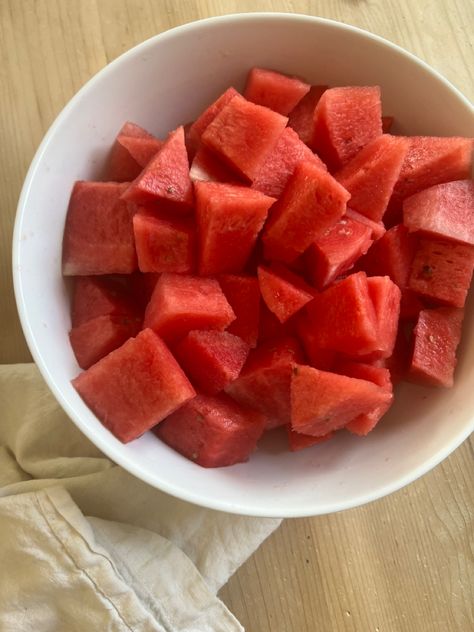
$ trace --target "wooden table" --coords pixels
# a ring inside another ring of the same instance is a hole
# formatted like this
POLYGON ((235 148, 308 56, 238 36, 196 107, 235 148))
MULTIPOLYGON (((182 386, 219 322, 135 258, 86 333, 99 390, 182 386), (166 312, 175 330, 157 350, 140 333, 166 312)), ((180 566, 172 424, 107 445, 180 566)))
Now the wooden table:
MULTIPOLYGON (((474 629, 474 444, 471 438, 431 473, 394 495, 358 509, 310 519, 288 520, 233 577, 220 594, 249 632, 468 632, 474 629)), ((152 0, 0 0, 0 125, 0 237, 1 243, 0 288, 0 363, 27 361, 31 359, 18 324, 11 283, 10 242, 17 199, 26 170, 41 138, 62 107, 89 77, 131 46, 163 30, 191 20, 225 13, 262 10, 308 13, 340 20, 375 32, 407 48, 439 70, 470 98, 474 99, 473 68, 474 3, 470 0, 331 0, 316 2, 266 0, 179 2, 152 0)))

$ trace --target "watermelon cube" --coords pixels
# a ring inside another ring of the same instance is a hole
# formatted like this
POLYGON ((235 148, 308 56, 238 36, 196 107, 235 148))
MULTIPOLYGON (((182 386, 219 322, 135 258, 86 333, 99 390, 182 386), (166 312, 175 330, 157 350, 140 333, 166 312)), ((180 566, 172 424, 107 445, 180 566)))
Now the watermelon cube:
POLYGON ((240 272, 245 266, 265 221, 270 207, 276 200, 247 187, 211 182, 195 182, 196 198, 196 215, 199 245, 199 274, 204 275, 211 275, 240 272))
POLYGON ((373 242, 371 228, 364 224, 345 215, 331 228, 326 231, 324 235, 310 245, 305 254, 305 258, 307 273, 313 284, 320 290, 331 284, 336 278, 350 269, 361 255, 365 254, 373 242))
POLYGON ((405 226, 400 224, 389 229, 379 240, 374 243, 365 256, 359 262, 360 268, 366 271, 369 276, 388 276, 402 289, 407 286, 411 267, 416 248, 417 241, 415 237, 409 234, 408 230, 405 226))
POLYGON ((271 70, 255 67, 249 71, 244 92, 244 97, 248 100, 259 105, 267 107, 274 111, 286 116, 290 113, 301 99, 308 93, 310 86, 299 79, 295 77, 288 76, 271 70))
POLYGON ((69 334, 70 342, 79 366, 83 369, 87 369, 109 353, 121 346, 124 342, 138 333, 141 327, 141 321, 136 319, 121 315, 113 315, 109 314, 95 317, 72 328, 69 334))
POLYGON ((372 411, 378 407, 386 405, 392 400, 392 395, 383 388, 363 379, 349 377, 319 370, 309 366, 295 365, 292 370, 291 391, 291 426, 294 431, 316 436, 324 436, 345 426, 360 415, 372 411))
POLYGON ((322 85, 312 85, 308 93, 304 96, 290 113, 289 118, 288 126, 292 128, 298 135, 301 140, 307 145, 313 148, 312 144, 314 137, 314 118, 316 106, 327 87, 322 85))
POLYGON ((249 351, 249 347, 242 339, 225 331, 195 331, 188 332, 186 337, 181 340, 174 350, 175 356, 182 367, 196 388, 205 393, 211 395, 216 394, 224 389, 230 383, 237 378, 247 358, 249 351))
POLYGON ((258 336, 260 309, 260 291, 257 277, 233 275, 221 275, 218 280, 222 290, 236 317, 234 321, 228 326, 227 331, 239 337, 247 343, 252 348, 256 346, 258 336))
POLYGON ((329 349, 354 356, 367 354, 377 349, 378 339, 378 331, 376 315, 372 299, 370 295, 367 277, 363 272, 357 272, 331 286, 315 297, 305 308, 309 326, 313 328, 314 343, 318 348, 329 349))
POLYGON ((371 231, 371 237, 375 242, 379 239, 385 234, 386 230, 384 225, 382 221, 376 222, 361 214, 348 207, 346 211, 346 216, 351 219, 359 222, 369 227, 371 231))
MULTIPOLYGON (((366 364, 351 362, 346 362, 338 366, 338 372, 349 377, 366 380, 379 386, 392 395, 393 389, 389 369, 366 364)), ((392 399, 369 412, 360 414, 346 425, 345 428, 354 434, 361 436, 366 436, 377 424, 393 403, 392 399)))
POLYGON ((449 239, 462 243, 474 245, 474 182, 470 180, 461 180, 453 182, 443 183, 424 190, 404 200, 403 205, 403 220, 410 232, 419 231, 431 236, 449 239))
POLYGON ((199 395, 183 406, 158 426, 155 431, 160 439, 187 458, 204 467, 223 467, 247 461, 250 454, 255 450, 257 442, 264 430, 265 418, 258 412, 240 405, 224 394, 220 394, 214 397, 199 395))
POLYGON ((192 184, 189 175, 189 163, 184 138, 184 131, 182 125, 170 134, 160 150, 124 193, 123 198, 127 200, 142 204, 159 202, 160 209, 176 212, 187 213, 192 210, 193 200, 192 184))
POLYGON ((300 139, 295 131, 288 127, 286 127, 280 136, 276 144, 267 156, 252 184, 252 188, 256 189, 267 195, 277 198, 281 195, 290 177, 293 173, 297 164, 303 161, 313 162, 323 170, 327 170, 325 165, 316 154, 314 154, 300 139))
POLYGON ((79 181, 75 184, 70 198, 63 238, 63 275, 78 275, 130 274, 138 267, 134 241, 132 219, 136 208, 120 198, 128 185, 110 182, 91 182, 79 181))
POLYGON ((428 386, 451 387, 453 383, 453 376, 457 361, 456 356, 456 351, 460 341, 462 324, 464 313, 462 309, 450 307, 441 307, 441 308, 421 310, 414 331, 413 351, 407 377, 411 381, 428 386))
POLYGON ((201 142, 201 136, 220 111, 230 102, 233 97, 239 94, 233 87, 230 87, 222 94, 207 108, 201 114, 190 126, 188 134, 188 138, 191 145, 194 150, 198 149, 201 142))
POLYGON ((397 181, 384 218, 386 225, 390 226, 402 222, 402 204, 403 200, 414 194, 437 184, 458 180, 470 179, 472 163, 473 140, 469 138, 457 137, 447 137, 415 136, 409 138, 409 146, 397 181))
POLYGON ((130 122, 126 122, 123 126, 118 134, 111 151, 106 169, 105 178, 108 181, 121 182, 130 182, 136 178, 146 164, 161 147, 163 143, 158 139, 139 126, 130 122))
POLYGON ((303 355, 296 338, 286 337, 267 342, 250 352, 248 359, 238 378, 227 386, 225 390, 232 398, 241 403, 261 412, 267 417, 266 428, 271 428, 290 423, 290 390, 291 374, 293 363, 303 361, 303 355))
POLYGON ((400 310, 401 292, 398 286, 387 276, 381 277, 368 277, 367 282, 370 296, 372 300, 374 307, 377 325, 377 342, 371 354, 371 359, 382 358, 386 358, 392 355, 395 344, 397 334, 400 310))
POLYGON ((265 258, 289 263, 295 260, 314 241, 320 237, 341 218, 346 209, 346 204, 350 195, 331 175, 312 162, 304 161, 297 165, 280 198, 273 208, 269 219, 264 229, 263 236, 265 258))
POLYGON ((103 277, 93 277, 83 276, 75 279, 71 305, 71 323, 73 328, 77 327, 88 321, 100 316, 124 316, 140 320, 140 309, 133 297, 121 283, 113 278, 103 277))
POLYGON ((102 423, 108 429, 121 441, 125 443, 137 438, 195 396, 195 392, 187 378, 162 340, 150 328, 139 332, 138 337, 129 339, 120 347, 106 356, 72 381, 73 385, 81 397, 102 423))
POLYGON ((278 319, 281 323, 285 322, 309 302, 313 299, 314 294, 314 290, 308 285, 297 275, 293 273, 282 265, 275 264, 271 267, 265 266, 259 266, 257 271, 260 290, 262 297, 270 311, 275 314, 278 319))
POLYGON ((251 103, 239 95, 235 95, 223 108, 205 130, 201 138, 204 145, 216 153, 222 160, 243 177, 251 181, 256 177, 267 155, 276 143, 288 120, 287 118, 262 106, 251 103))
POLYGON ((291 424, 286 425, 288 443, 290 451, 294 452, 318 444, 323 443, 333 437, 334 433, 331 432, 323 436, 317 437, 310 435, 306 435, 295 431, 291 429, 291 424))
POLYGON ((145 312, 144 327, 151 328, 167 342, 172 344, 177 342, 193 329, 211 329, 224 330, 235 319, 235 315, 216 280, 172 273, 163 273, 157 282, 151 298, 145 312))
POLYGON ((351 195, 350 204, 351 208, 377 222, 382 220, 400 172, 409 144, 408 140, 404 137, 398 137, 385 134, 376 137, 362 148, 344 167, 335 174, 336 178, 351 195))
POLYGON ((223 182, 238 184, 241 181, 236 174, 221 161, 212 151, 201 145, 197 150, 193 158, 190 169, 190 178, 192 182, 200 181, 223 182))
POLYGON ((186 273, 193 272, 195 265, 195 230, 192 223, 183 219, 171 219, 152 215, 143 208, 133 217, 133 223, 135 242, 138 259, 138 266, 141 272, 148 273, 174 272, 179 273, 186 273))
POLYGON ((382 134, 380 87, 376 86, 363 87, 357 86, 328 88, 322 95, 316 107, 314 133, 312 145, 331 171, 338 170, 346 164, 366 145, 382 134))
POLYGON ((420 295, 436 302, 457 307, 463 307, 471 281, 474 265, 474 246, 445 240, 426 238, 420 238, 418 244, 408 284, 411 289, 420 295))
POLYGON ((337 361, 338 353, 330 349, 322 348, 319 345, 319 336, 307 314, 304 310, 297 315, 295 325, 297 338, 301 341, 305 354, 310 365, 316 368, 327 371, 331 371, 337 361))

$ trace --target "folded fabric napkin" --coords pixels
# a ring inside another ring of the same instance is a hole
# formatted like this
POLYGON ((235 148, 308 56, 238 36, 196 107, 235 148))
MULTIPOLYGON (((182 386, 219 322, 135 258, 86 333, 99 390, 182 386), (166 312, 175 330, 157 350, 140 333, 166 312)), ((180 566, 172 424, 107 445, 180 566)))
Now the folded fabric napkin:
POLYGON ((108 459, 82 435, 54 400, 34 364, 0 365, 0 630, 8 632, 28 630, 89 631, 232 632, 244 629, 215 594, 245 560, 280 523, 278 519, 259 519, 231 515, 202 508, 173 498, 136 479, 108 459))

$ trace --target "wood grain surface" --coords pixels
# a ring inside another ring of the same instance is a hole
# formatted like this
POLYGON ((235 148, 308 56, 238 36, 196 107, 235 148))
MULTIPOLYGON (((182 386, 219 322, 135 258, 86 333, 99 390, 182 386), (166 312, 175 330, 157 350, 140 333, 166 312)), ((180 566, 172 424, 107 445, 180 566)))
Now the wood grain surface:
MULTIPOLYGON (((249 632, 469 632, 474 630, 474 442, 472 438, 432 472, 402 491, 364 507, 328 516, 287 521, 236 574, 220 594, 249 632)), ((139 42, 170 27, 199 18, 235 12, 256 11, 278 11, 304 13, 340 20, 372 31, 402 45, 435 67, 470 98, 474 99, 473 50, 474 3, 470 0, 402 0, 252 1, 210 0, 202 2, 145 0, 0 0, 0 357, 2 364, 30 360, 17 318, 11 282, 11 237, 16 205, 24 176, 39 142, 56 115, 83 83, 112 59, 139 42)))

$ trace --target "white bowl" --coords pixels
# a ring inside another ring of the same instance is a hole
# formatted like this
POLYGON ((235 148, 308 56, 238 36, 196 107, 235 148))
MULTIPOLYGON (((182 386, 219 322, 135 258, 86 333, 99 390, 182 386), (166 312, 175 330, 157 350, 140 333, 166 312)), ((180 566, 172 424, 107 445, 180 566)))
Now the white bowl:
POLYGON ((61 242, 68 200, 74 180, 95 178, 118 129, 126 119, 135 121, 161 137, 182 122, 190 121, 229 84, 241 89, 249 67, 259 65, 302 76, 312 83, 338 85, 381 84, 385 113, 395 115, 400 133, 474 136, 473 106, 448 82, 422 62, 391 43, 356 28, 328 20, 292 14, 241 14, 199 21, 158 35, 121 56, 91 79, 66 106, 48 132, 36 154, 25 181, 18 206, 13 245, 13 265, 16 297, 22 326, 35 361, 54 395, 71 419, 105 454, 136 476, 174 496, 215 509, 249 515, 289 517, 322 514, 360 505, 399 489, 434 467, 467 438, 474 427, 474 400, 471 367, 474 362, 474 334, 469 313, 466 317, 461 355, 453 390, 431 390, 403 384, 398 390, 395 405, 377 428, 364 440, 341 431, 334 440, 298 453, 288 453, 279 438, 269 437, 247 463, 214 470, 201 468, 164 445, 151 432, 125 446, 108 432, 86 406, 69 382, 79 371, 67 338, 70 325, 68 293, 61 274, 61 242))

